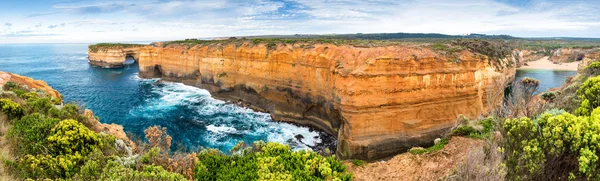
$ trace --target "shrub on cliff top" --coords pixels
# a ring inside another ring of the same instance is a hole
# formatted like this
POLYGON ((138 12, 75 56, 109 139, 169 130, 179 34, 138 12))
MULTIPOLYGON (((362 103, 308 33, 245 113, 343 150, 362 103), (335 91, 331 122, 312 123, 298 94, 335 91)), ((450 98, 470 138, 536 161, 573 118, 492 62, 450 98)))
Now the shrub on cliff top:
POLYGON ((9 99, 0 99, 0 107, 1 111, 9 117, 9 119, 17 119, 24 115, 24 111, 19 104, 16 103, 9 99))
POLYGON ((63 120, 56 125, 51 129, 50 134, 47 139, 50 147, 54 153, 61 155, 62 154, 77 154, 86 155, 95 149, 99 148, 100 149, 104 146, 103 143, 102 136, 92 131, 86 127, 82 124, 74 120, 63 120))
POLYGON ((333 157, 323 157, 314 152, 302 150, 303 151, 292 151, 289 146, 271 142, 266 144, 255 143, 254 149, 259 149, 255 151, 247 149, 241 154, 237 154, 229 156, 221 153, 217 150, 204 150, 198 154, 199 161, 196 166, 195 177, 198 180, 299 180, 349 180, 353 177, 347 173, 344 165, 333 157))
POLYGON ((31 155, 26 155, 20 159, 20 164, 18 165, 18 169, 22 177, 27 178, 43 179, 46 178, 67 178, 75 175, 78 169, 78 164, 84 160, 84 157, 78 154, 74 154, 72 155, 61 155, 57 156, 47 155, 39 155, 35 156, 31 155))
POLYGON ((477 52, 487 56, 492 60, 496 60, 496 62, 500 63, 499 59, 503 59, 512 54, 513 47, 508 44, 504 42, 476 39, 458 39, 452 43, 453 45, 460 46, 468 49, 473 52, 477 52))
POLYGON ((542 93, 541 97, 544 101, 551 102, 556 98, 557 94, 556 92, 546 92, 542 93))
POLYGON ((590 116, 575 116, 568 113, 563 113, 559 115, 554 115, 546 113, 539 118, 533 121, 528 118, 512 119, 505 120, 504 127, 506 131, 504 149, 507 158, 506 161, 508 172, 507 178, 511 180, 528 180, 533 178, 551 180, 564 180, 574 177, 595 180, 600 179, 599 161, 600 151, 600 107, 594 110, 590 116))
POLYGON ((50 135, 50 130, 61 120, 53 118, 49 118, 43 115, 38 113, 34 113, 23 117, 19 120, 14 121, 14 125, 9 130, 8 135, 11 140, 16 146, 17 153, 24 154, 30 154, 34 155, 48 152, 47 147, 48 143, 46 138, 50 135))
POLYGON ((596 60, 598 61, 593 62, 585 68, 585 73, 590 76, 593 76, 600 75, 600 60, 596 60))
POLYGON ((578 98, 579 98, 581 102, 579 108, 576 109, 575 113, 578 115, 590 115, 593 109, 600 106, 600 76, 590 78, 583 83, 577 91, 578 98))

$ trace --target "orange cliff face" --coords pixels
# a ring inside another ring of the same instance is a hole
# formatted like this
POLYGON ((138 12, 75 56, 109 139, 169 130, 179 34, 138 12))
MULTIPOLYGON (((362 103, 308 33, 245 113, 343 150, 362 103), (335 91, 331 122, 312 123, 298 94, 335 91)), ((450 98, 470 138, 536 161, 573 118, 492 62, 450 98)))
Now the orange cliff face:
POLYGON ((272 46, 240 44, 227 44, 197 45, 190 48, 174 45, 163 47, 159 44, 141 48, 139 54, 140 75, 144 77, 160 77, 166 80, 181 82, 207 89, 217 98, 246 102, 249 107, 268 112, 277 120, 314 126, 338 137, 337 155, 345 159, 350 158, 372 160, 397 154, 417 145, 431 145, 435 138, 441 137, 453 127, 459 114, 473 118, 488 113, 491 105, 500 103, 505 85, 513 80, 515 72, 514 60, 493 61, 489 62, 487 56, 464 51, 458 52, 458 57, 437 53, 426 47, 400 45, 366 48, 343 45, 321 44, 311 45, 301 44, 272 46))
POLYGON ((127 56, 131 56, 136 62, 139 58, 138 54, 140 47, 123 48, 119 47, 114 48, 105 48, 92 50, 91 48, 88 48, 88 59, 90 64, 101 67, 108 68, 114 68, 123 67, 126 60, 127 56))

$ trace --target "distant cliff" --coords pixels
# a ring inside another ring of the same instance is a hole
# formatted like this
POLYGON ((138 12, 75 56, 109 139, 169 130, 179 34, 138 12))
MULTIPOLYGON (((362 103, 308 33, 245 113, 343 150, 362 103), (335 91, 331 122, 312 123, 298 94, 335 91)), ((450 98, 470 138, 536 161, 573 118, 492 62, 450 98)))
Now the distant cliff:
POLYGON ((254 43, 246 41, 224 43, 216 42, 202 44, 170 44, 158 43, 140 48, 138 53, 141 77, 159 77, 167 80, 181 82, 207 89, 217 98, 248 103, 249 107, 268 112, 277 120, 314 126, 338 136, 338 156, 345 158, 354 158, 371 160, 396 154, 416 145, 432 144, 433 139, 440 137, 456 124, 456 118, 460 114, 473 118, 487 113, 491 106, 500 103, 505 85, 514 80, 516 54, 501 59, 491 60, 485 55, 464 50, 451 53, 417 45, 385 45, 368 47, 345 44, 325 43, 308 44, 304 43, 254 43))
POLYGON ((591 49, 575 48, 560 48, 554 51, 553 50, 552 56, 548 59, 556 63, 561 63, 579 61, 583 61, 586 59, 593 60, 600 59, 600 49, 598 48, 591 49))
POLYGON ((123 67, 127 57, 130 57, 136 61, 138 61, 139 57, 138 53, 140 48, 145 45, 133 44, 99 44, 95 45, 90 45, 88 48, 88 59, 90 64, 101 67, 108 68, 114 68, 123 67))

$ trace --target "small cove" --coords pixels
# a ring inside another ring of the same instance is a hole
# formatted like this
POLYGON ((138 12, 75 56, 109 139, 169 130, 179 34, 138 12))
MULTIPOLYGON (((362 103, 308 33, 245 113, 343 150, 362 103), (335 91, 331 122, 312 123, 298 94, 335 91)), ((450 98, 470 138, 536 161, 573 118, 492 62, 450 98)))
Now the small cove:
POLYGON ((550 89, 562 86, 565 82, 568 77, 576 75, 578 73, 575 71, 553 70, 543 69, 534 69, 524 70, 518 69, 515 77, 515 81, 518 81, 526 77, 534 78, 540 80, 540 84, 539 88, 535 94, 544 92, 550 89))

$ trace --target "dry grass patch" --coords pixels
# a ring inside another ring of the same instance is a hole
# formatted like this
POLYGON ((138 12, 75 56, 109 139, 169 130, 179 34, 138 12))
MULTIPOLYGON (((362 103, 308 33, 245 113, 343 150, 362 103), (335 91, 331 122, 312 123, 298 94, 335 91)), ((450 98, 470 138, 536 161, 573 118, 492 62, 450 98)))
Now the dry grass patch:
POLYGON ((12 148, 8 143, 7 139, 6 138, 6 134, 10 126, 8 123, 8 119, 6 115, 0 113, 0 180, 16 180, 10 174, 9 170, 5 164, 4 164, 6 159, 7 160, 14 161, 15 159, 12 154, 11 152, 11 148, 12 148))

